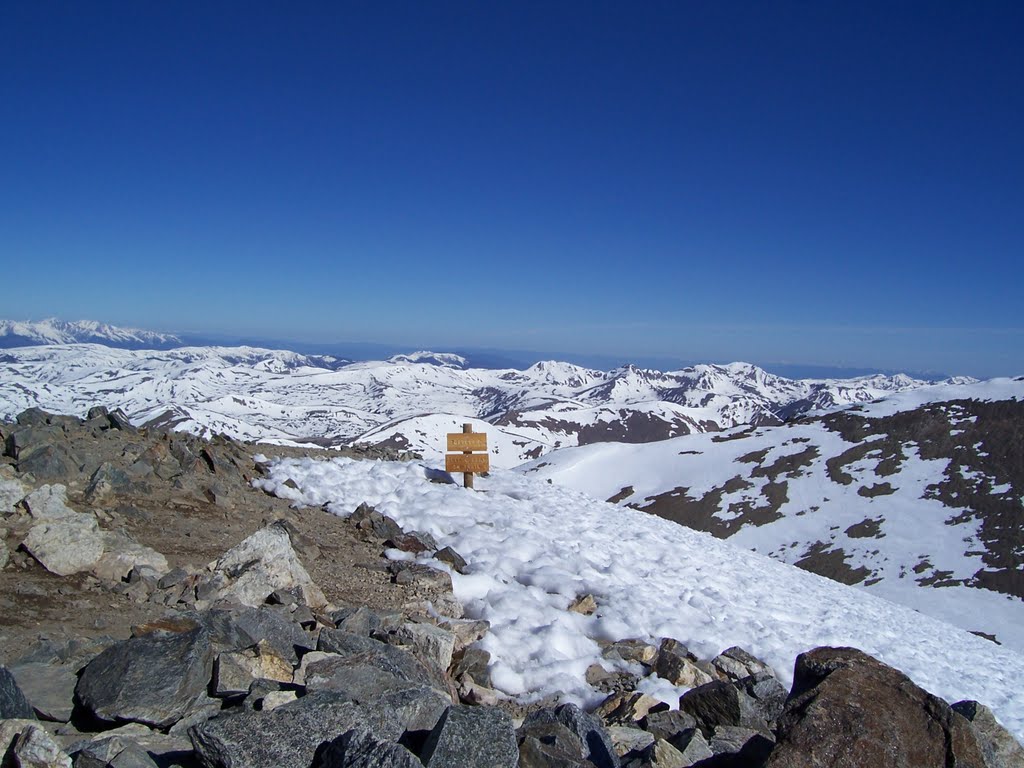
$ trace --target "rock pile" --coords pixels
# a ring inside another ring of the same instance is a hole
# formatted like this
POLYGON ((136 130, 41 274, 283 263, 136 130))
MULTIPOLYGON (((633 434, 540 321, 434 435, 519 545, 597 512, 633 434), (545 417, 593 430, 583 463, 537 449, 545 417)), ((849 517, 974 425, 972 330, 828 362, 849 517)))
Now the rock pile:
POLYGON ((819 648, 797 658, 793 688, 787 691, 767 665, 740 648, 729 648, 713 659, 699 659, 676 639, 625 639, 603 645, 605 661, 588 670, 588 681, 607 696, 593 712, 552 701, 518 705, 491 688, 488 653, 479 647, 488 623, 463 617, 448 571, 466 567, 459 554, 363 505, 342 524, 373 553, 392 548, 434 556, 433 564, 378 560, 364 565, 366 577, 387 580, 396 591, 389 607, 345 598, 317 584, 306 567, 328 543, 313 541, 286 518, 271 520, 200 566, 178 563, 134 538, 110 511, 127 498, 171 487, 177 498, 196 499, 206 514, 256 504, 260 496, 248 486, 249 473, 258 471, 243 444, 137 432, 119 415, 96 411, 82 421, 27 411, 16 425, 2 426, 8 461, 0 464, 0 510, 6 543, 0 551, 7 573, 46 568, 45 586, 57 590, 88 580, 102 586, 100 593, 150 611, 118 636, 52 634, 7 655, 0 669, 0 749, 5 765, 89 768, 264 768, 398 767, 659 768, 742 766, 1024 766, 1024 751, 982 705, 971 701, 949 705, 920 689, 901 673, 852 648, 819 648), (690 688, 672 708, 637 690, 640 675, 622 671, 622 664, 690 688))

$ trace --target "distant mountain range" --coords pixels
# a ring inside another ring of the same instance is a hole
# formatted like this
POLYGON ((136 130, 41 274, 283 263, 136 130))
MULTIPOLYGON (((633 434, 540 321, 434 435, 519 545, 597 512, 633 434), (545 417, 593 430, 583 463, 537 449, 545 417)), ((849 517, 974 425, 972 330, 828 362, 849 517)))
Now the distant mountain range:
POLYGON ((37 345, 96 343, 116 348, 137 349, 165 349, 182 346, 184 342, 179 336, 137 329, 120 327, 92 321, 66 322, 53 318, 40 321, 23 321, 0 320, 0 348, 10 348, 37 345))

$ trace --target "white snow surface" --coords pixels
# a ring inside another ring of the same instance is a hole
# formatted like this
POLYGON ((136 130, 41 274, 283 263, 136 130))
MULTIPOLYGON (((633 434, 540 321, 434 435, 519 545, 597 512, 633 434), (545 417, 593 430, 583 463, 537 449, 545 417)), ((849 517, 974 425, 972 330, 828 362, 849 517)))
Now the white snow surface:
MULTIPOLYGON (((678 638, 703 659, 738 644, 768 663, 788 686, 797 654, 821 645, 854 646, 903 671, 919 685, 950 702, 970 698, 986 703, 1019 740, 1024 734, 1024 700, 1019 691, 1024 674, 1024 656, 928 616, 639 511, 618 507, 519 473, 498 471, 477 479, 477 491, 428 482, 426 464, 337 460, 285 459, 272 463, 267 477, 254 484, 300 505, 327 505, 331 512, 344 516, 366 501, 407 529, 426 531, 462 554, 469 564, 467 575, 452 573, 455 592, 471 617, 489 620, 492 628, 480 645, 492 654, 493 683, 506 694, 527 699, 560 693, 565 699, 593 705, 602 697, 584 682, 587 666, 601 662, 597 640, 678 638), (589 592, 600 606, 592 617, 567 611, 571 601, 589 592), (298 490, 284 484, 291 478, 298 490)), ((672 700, 680 692, 650 679, 644 687, 672 700)), ((421 554, 423 561, 447 570, 446 566, 421 554)))
POLYGON ((0 320, 0 341, 5 337, 17 337, 36 344, 104 343, 146 345, 166 345, 181 344, 181 339, 177 336, 133 328, 126 328, 87 320, 67 322, 52 318, 39 321, 22 321, 0 320))

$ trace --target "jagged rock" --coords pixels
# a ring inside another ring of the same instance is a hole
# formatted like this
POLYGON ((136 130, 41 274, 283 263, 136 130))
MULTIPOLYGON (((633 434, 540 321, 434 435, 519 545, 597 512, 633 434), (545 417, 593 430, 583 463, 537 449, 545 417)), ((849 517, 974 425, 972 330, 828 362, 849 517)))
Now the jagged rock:
POLYGON ((391 518, 380 513, 374 508, 364 502, 358 506, 349 517, 350 522, 359 530, 376 538, 384 540, 401 536, 403 532, 400 526, 391 518))
POLYGON ((626 693, 634 691, 640 680, 640 676, 632 672, 615 669, 606 669, 601 663, 594 663, 587 668, 585 675, 586 682, 602 692, 613 694, 618 693, 626 693))
POLYGON ((181 583, 188 577, 189 573, 180 567, 176 567, 159 578, 157 585, 160 589, 168 589, 181 583))
POLYGON ((168 567, 167 559, 160 553, 137 542, 121 529, 103 532, 103 554, 90 570, 96 577, 110 581, 120 581, 126 578, 135 567, 147 567, 158 573, 164 573, 168 567))
POLYGON ((584 758, 586 749, 578 736, 563 724, 555 722, 543 724, 536 724, 528 729, 521 729, 517 734, 519 753, 519 768, 592 768, 593 764, 584 758))
POLYGON ((755 702, 738 684, 717 680, 700 686, 685 693, 679 700, 679 710, 692 716, 705 736, 709 736, 713 729, 722 726, 739 726, 768 733, 770 729, 760 709, 755 702))
POLYGON ((305 602, 310 608, 323 609, 328 603, 319 587, 314 583, 298 559, 285 529, 281 526, 273 524, 251 535, 216 561, 210 575, 206 577, 206 584, 216 584, 213 594, 203 599, 231 601, 253 607, 263 604, 268 596, 276 590, 299 588, 305 602))
POLYGON ((658 647, 639 639, 628 639, 614 642, 602 650, 602 655, 605 659, 640 663, 650 667, 658 656, 658 647))
POLYGON ((7 667, 0 665, 0 720, 7 719, 18 719, 35 720, 35 715, 33 709, 24 693, 20 687, 15 677, 7 667))
POLYGON ((966 700, 953 704, 952 709, 966 718, 970 723, 985 759, 985 768, 1019 768, 1024 765, 1024 749, 1004 727, 998 722, 989 708, 975 701, 966 700))
POLYGON ((223 651, 236 651, 251 647, 261 641, 265 642, 292 665, 298 662, 298 650, 314 650, 317 642, 287 617, 272 607, 264 605, 256 608, 235 606, 230 609, 210 609, 201 613, 198 618, 210 630, 212 642, 217 649, 223 651))
POLYGON ((824 647, 799 655, 795 665, 794 684, 778 727, 778 742, 766 765, 775 768, 827 765, 835 768, 937 766, 949 765, 982 766, 985 759, 968 721, 941 700, 918 687, 903 674, 856 649, 824 647))
POLYGON ((618 725, 610 725, 607 730, 617 755, 621 758, 631 753, 639 753, 654 742, 654 736, 648 732, 634 726, 618 725))
POLYGON ((711 666, 725 679, 738 680, 755 675, 769 675, 774 677, 774 672, 769 666, 738 646, 734 646, 725 650, 711 661, 711 666))
POLYGON ((303 682, 308 692, 330 691, 344 696, 348 699, 357 703, 369 702, 381 693, 404 690, 419 684, 391 671, 387 671, 371 663, 345 658, 336 654, 331 654, 326 658, 314 661, 304 667, 302 674, 303 682))
POLYGON ((598 707, 594 713, 608 723, 614 723, 631 724, 639 721, 649 714, 652 708, 657 707, 662 703, 658 700, 642 692, 635 691, 613 694, 606 698, 598 707))
POLYGON ((65 576, 89 570, 96 564, 103 554, 104 538, 93 515, 85 513, 73 513, 66 516, 41 522, 32 527, 22 545, 47 570, 60 576, 65 576))
POLYGON ((14 764, 20 768, 71 768, 72 760, 43 728, 36 726, 29 726, 20 732, 14 741, 10 750, 14 758, 14 764))
POLYGON ((421 588, 431 588, 449 592, 452 592, 452 583, 450 575, 446 572, 420 563, 414 563, 403 561, 395 561, 390 565, 395 574, 394 582, 403 585, 414 585, 421 588))
POLYGON ((445 626, 455 635, 456 641, 455 650, 457 652, 479 641, 490 630, 490 623, 485 620, 473 620, 469 619, 461 620, 451 620, 445 621, 445 626))
POLYGON ((61 430, 55 427, 43 424, 37 425, 23 425, 11 431, 5 441, 5 450, 7 455, 19 461, 33 451, 44 447, 61 438, 61 430))
POLYGON ((758 673, 732 683, 739 689, 746 693, 750 697, 757 712, 767 723, 770 730, 774 730, 775 724, 785 707, 788 692, 776 678, 770 674, 758 673))
POLYGON ((318 751, 313 768, 422 768, 422 763, 408 750, 399 744, 381 740, 365 729, 355 728, 338 737, 318 751))
POLYGON ((261 700, 262 705, 261 707, 262 711, 271 711, 279 707, 294 701, 297 699, 297 694, 293 691, 280 690, 280 691, 268 691, 261 700))
POLYGON ((93 716, 106 721, 135 721, 163 728, 169 727, 206 702, 206 690, 211 678, 213 662, 213 649, 207 628, 201 625, 183 631, 156 631, 115 644, 101 653, 84 668, 76 688, 76 698, 93 716))
POLYGON ((585 615, 592 615, 597 609, 597 603, 593 595, 589 594, 579 597, 568 606, 569 611, 585 615))
POLYGON ((469 675, 475 683, 489 688, 492 684, 489 667, 491 657, 489 652, 479 648, 467 648, 460 652, 453 662, 452 675, 457 680, 469 675))
POLYGON ((684 755, 668 742, 663 739, 657 739, 641 751, 636 757, 631 759, 625 764, 624 768, 685 768, 693 763, 687 761, 684 755))
POLYGON ((129 739, 119 736, 113 736, 91 742, 80 749, 74 757, 74 768, 157 768, 157 764, 142 747, 129 739))
MULTIPOLYGON (((420 661, 412 654, 400 648, 373 639, 334 630, 324 629, 320 633, 316 650, 336 654, 341 658, 332 664, 331 669, 338 669, 346 665, 353 666, 371 667, 408 684, 425 685, 431 686, 453 698, 453 692, 445 673, 431 668, 420 661)), ((309 685, 309 669, 307 668, 305 684, 309 685)))
POLYGON ((698 665, 698 659, 680 642, 671 638, 665 638, 661 643, 653 666, 656 675, 676 685, 690 687, 696 687, 712 681, 713 677, 698 665))
POLYGON ((554 708, 545 708, 532 713, 526 718, 520 730, 520 734, 528 734, 533 728, 551 723, 559 723, 565 726, 580 739, 586 750, 584 757, 598 768, 618 768, 619 760, 603 723, 595 716, 584 712, 574 704, 564 704, 554 708))
POLYGON ((64 449, 48 444, 34 449, 29 452, 19 451, 17 465, 19 472, 30 474, 38 480, 45 481, 63 481, 78 473, 78 464, 64 449))
POLYGON ((678 734, 668 742, 681 753, 686 765, 696 765, 701 761, 714 757, 715 754, 699 730, 696 729, 678 734))
POLYGON ((397 536, 390 536, 385 542, 385 546, 393 548, 410 553, 417 554, 424 552, 432 552, 436 550, 438 545, 433 536, 428 533, 417 531, 413 531, 408 533, 403 533, 397 536))
POLYGON ((20 426, 45 426, 51 424, 51 419, 54 415, 38 407, 33 406, 26 409, 19 413, 16 417, 16 423, 20 426))
POLYGON ((657 738, 671 741, 680 735, 691 732, 697 728, 697 723, 694 717, 685 711, 673 710, 662 710, 649 713, 640 722, 640 726, 657 738))
POLYGON ((245 711, 219 716, 188 730, 198 757, 204 765, 219 768, 309 768, 320 745, 354 728, 365 728, 383 740, 397 742, 406 730, 420 731, 432 729, 444 710, 440 698, 425 688, 381 696, 371 704, 358 705, 337 694, 326 692, 313 693, 268 712, 262 711, 245 711))
POLYGON ((249 692, 250 687, 255 680, 270 680, 280 682, 291 682, 293 674, 292 664, 276 652, 266 640, 262 640, 251 648, 240 651, 221 652, 215 662, 214 695, 220 697, 240 696, 249 692))
POLYGON ((66 486, 59 484, 44 484, 39 487, 24 497, 24 503, 27 510, 33 519, 40 521, 58 519, 77 514, 67 506, 67 493, 66 486))
POLYGON ((441 628, 428 624, 405 623, 394 633, 394 638, 401 645, 410 647, 423 659, 434 666, 442 674, 446 673, 452 661, 455 643, 455 635, 441 628))
POLYGON ((0 529, 0 571, 8 564, 10 558, 10 554, 5 539, 7 533, 5 529, 0 529))
POLYGON ((85 493, 86 500, 93 504, 113 494, 124 494, 137 490, 137 481, 130 476, 127 472, 111 462, 103 462, 92 474, 85 493))
POLYGON ((0 515, 12 512, 17 504, 24 498, 28 492, 24 485, 16 478, 0 475, 0 515))
POLYGON ((119 430, 130 431, 135 431, 134 426, 130 422, 128 418, 120 408, 115 409, 106 415, 111 428, 119 430))
POLYGON ((719 726, 714 728, 707 745, 715 756, 717 765, 761 766, 773 749, 774 739, 771 734, 756 730, 737 726, 719 726))
POLYGON ((491 768, 514 768, 518 765, 519 753, 512 721, 509 715, 498 709, 456 705, 449 708, 440 719, 428 737, 422 751, 421 760, 425 768, 434 768, 450 766, 487 766, 491 768))
POLYGON ((41 719, 53 721, 67 722, 71 719, 78 667, 72 664, 28 662, 13 664, 10 669, 31 707, 41 719))
POLYGON ((434 554, 435 559, 448 564, 452 569, 458 573, 464 573, 467 567, 467 563, 463 557, 456 551, 449 546, 439 550, 434 554))

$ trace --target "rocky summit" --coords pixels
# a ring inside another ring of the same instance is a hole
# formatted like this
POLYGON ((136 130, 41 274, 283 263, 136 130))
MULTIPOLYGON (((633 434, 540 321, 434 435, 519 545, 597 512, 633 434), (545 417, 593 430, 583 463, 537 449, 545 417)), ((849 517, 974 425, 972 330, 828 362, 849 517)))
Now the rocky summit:
MULTIPOLYGON (((467 616, 452 592, 449 570, 466 567, 459 553, 363 504, 344 518, 319 510, 296 511, 251 486, 264 470, 258 454, 304 455, 309 451, 253 445, 217 436, 207 440, 154 427, 136 430, 120 413, 97 407, 84 419, 28 410, 0 428, 4 449, 0 472, 0 744, 4 765, 89 768, 323 768, 371 766, 650 768, 665 766, 1022 766, 1024 752, 981 702, 944 702, 872 657, 852 648, 814 648, 796 659, 794 683, 788 691, 767 665, 738 646, 702 659, 671 637, 654 645, 633 637, 604 642, 604 655, 690 688, 673 708, 635 688, 640 676, 592 667, 586 679, 606 696, 591 712, 559 700, 512 701, 492 688, 486 649, 487 622, 467 616), (417 553, 417 560, 384 559, 384 549, 417 553)), ((381 451, 348 451, 367 460, 384 458, 381 451)), ((593 611, 582 598, 574 611, 593 611)))

